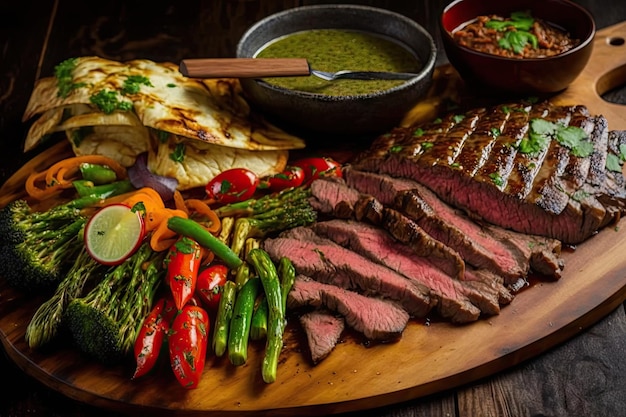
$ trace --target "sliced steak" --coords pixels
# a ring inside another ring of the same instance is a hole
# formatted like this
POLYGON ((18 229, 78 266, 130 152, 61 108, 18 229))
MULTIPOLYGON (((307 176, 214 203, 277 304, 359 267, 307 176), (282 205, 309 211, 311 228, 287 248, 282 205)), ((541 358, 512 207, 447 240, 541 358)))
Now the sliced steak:
POLYGON ((293 306, 297 303, 307 303, 307 297, 310 297, 310 305, 316 305, 319 301, 322 306, 344 317, 347 325, 359 332, 369 339, 381 341, 390 341, 398 339, 406 327, 410 318, 407 312, 395 302, 381 298, 367 296, 330 284, 326 284, 304 276, 300 275, 296 279, 290 293, 295 293, 289 304, 293 306))
POLYGON ((309 350, 313 364, 317 364, 327 357, 333 350, 339 341, 345 327, 345 322, 344 318, 325 310, 315 310, 302 314, 299 318, 300 323, 306 335, 309 350))
POLYGON ((434 306, 437 300, 431 298, 429 289, 381 265, 371 262, 366 258, 338 245, 330 240, 319 237, 309 228, 299 227, 286 231, 278 237, 265 239, 263 246, 273 260, 278 261, 281 257, 286 256, 292 261, 297 272, 315 279, 324 283, 333 284, 346 289, 357 290, 367 295, 374 295, 397 301, 409 314, 418 317, 425 317, 434 306))
POLYGON ((478 294, 475 288, 464 285, 464 281, 459 281, 449 276, 429 262, 427 258, 415 256, 412 250, 395 240, 384 230, 375 226, 355 221, 341 220, 330 220, 317 223, 311 226, 315 232, 331 239, 341 245, 349 248, 375 262, 381 263, 393 270, 430 288, 438 296, 437 311, 442 317, 447 318, 456 323, 463 323, 477 320, 481 312, 490 315, 499 313, 500 309, 497 298, 491 291, 488 295, 478 294))
POLYGON ((477 268, 485 268, 503 276, 509 284, 527 275, 529 267, 542 274, 556 277, 560 276, 562 268, 562 260, 558 259, 560 255, 560 242, 547 240, 538 236, 533 239, 542 245, 532 245, 535 252, 529 254, 527 249, 521 251, 517 244, 502 239, 502 234, 495 235, 490 232, 498 228, 481 226, 462 212, 445 203, 429 189, 412 180, 358 170, 349 167, 345 176, 348 184, 362 192, 369 192, 375 197, 389 202, 401 212, 415 221, 430 235, 458 252, 465 262, 477 268))
POLYGON ((342 178, 330 177, 314 180, 310 185, 311 193, 310 202, 314 209, 322 213, 332 215, 339 218, 351 218, 354 214, 354 206, 361 196, 360 192, 347 186, 342 178))
POLYGON ((545 102, 530 106, 510 105, 487 110, 477 109, 458 116, 458 123, 442 125, 439 129, 428 127, 415 136, 415 128, 397 128, 375 140, 369 149, 356 157, 352 164, 355 169, 388 174, 395 177, 410 178, 430 188, 444 201, 490 223, 519 232, 555 238, 567 244, 575 244, 581 242, 596 232, 601 225, 607 223, 607 211, 614 217, 615 210, 608 210, 600 197, 591 195, 580 198, 580 192, 587 180, 593 162, 590 157, 579 157, 555 140, 550 140, 547 147, 526 153, 518 151, 531 142, 528 135, 530 121, 539 118, 551 122, 579 127, 589 133, 589 139, 601 154, 603 129, 595 128, 602 118, 589 117, 584 107, 556 106, 545 102), (492 116, 495 111, 506 112, 505 120, 492 116))
POLYGON ((423 257, 429 257, 431 262, 446 273, 456 278, 462 279, 465 269, 465 262, 457 252, 431 236, 415 222, 396 210, 384 207, 381 226, 389 232, 394 238, 410 247, 416 255, 423 257))

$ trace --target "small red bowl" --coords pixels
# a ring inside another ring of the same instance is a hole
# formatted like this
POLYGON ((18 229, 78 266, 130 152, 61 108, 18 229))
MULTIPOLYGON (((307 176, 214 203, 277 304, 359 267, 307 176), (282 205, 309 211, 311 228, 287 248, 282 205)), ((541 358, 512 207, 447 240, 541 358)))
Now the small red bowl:
POLYGON ((596 27, 592 16, 586 9, 568 0, 455 0, 445 8, 441 17, 440 25, 443 43, 448 59, 465 81, 469 88, 482 90, 485 95, 515 94, 520 95, 555 93, 564 90, 582 72, 588 61, 592 51, 596 27), (503 57, 475 51, 460 45, 453 39, 452 32, 459 27, 481 15, 495 14, 505 17, 516 11, 530 11, 532 15, 566 30, 573 38, 580 39, 581 43, 574 48, 561 54, 544 58, 523 59, 503 57))

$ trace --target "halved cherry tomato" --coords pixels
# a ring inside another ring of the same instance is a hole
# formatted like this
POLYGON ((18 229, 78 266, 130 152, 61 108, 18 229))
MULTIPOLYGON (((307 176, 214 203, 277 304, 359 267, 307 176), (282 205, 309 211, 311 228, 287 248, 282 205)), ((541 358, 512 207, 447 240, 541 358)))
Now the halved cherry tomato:
POLYGON ((136 361, 136 368, 132 378, 135 379, 147 374, 153 368, 157 361, 165 338, 170 328, 170 324, 175 314, 176 310, 173 304, 169 299, 161 298, 156 302, 151 311, 145 318, 136 338, 134 346, 134 354, 136 361))
POLYGON ((305 176, 305 172, 300 166, 291 166, 287 165, 283 171, 267 178, 263 182, 267 184, 267 188, 272 192, 278 192, 290 188, 299 186, 304 182, 305 176))
POLYGON ((223 285, 224 285, 228 278, 229 270, 225 265, 219 264, 214 264, 201 271, 198 276, 196 289, 196 293, 206 308, 212 311, 216 311, 218 307, 223 285))
POLYGON ((169 286, 177 309, 180 310, 191 298, 194 294, 196 286, 197 278, 200 268, 204 249, 195 241, 187 237, 182 236, 174 243, 170 249, 164 262, 167 268, 166 281, 169 286))
POLYGON ((304 172, 304 179, 303 184, 307 185, 317 178, 333 176, 342 177, 342 173, 341 164, 333 159, 328 157, 310 157, 298 160, 292 163, 291 165, 302 168, 304 172))
POLYGON ((205 365, 210 325, 208 313, 201 307, 188 304, 183 307, 181 312, 175 317, 171 327, 169 339, 169 345, 170 361, 171 367, 177 379, 182 386, 187 389, 195 389, 197 387, 205 365))
POLYGON ((208 197, 214 199, 220 203, 229 204, 235 202, 247 200, 253 196, 259 183, 259 177, 253 172, 244 168, 233 168, 222 172, 216 176, 206 185, 205 189, 208 197))

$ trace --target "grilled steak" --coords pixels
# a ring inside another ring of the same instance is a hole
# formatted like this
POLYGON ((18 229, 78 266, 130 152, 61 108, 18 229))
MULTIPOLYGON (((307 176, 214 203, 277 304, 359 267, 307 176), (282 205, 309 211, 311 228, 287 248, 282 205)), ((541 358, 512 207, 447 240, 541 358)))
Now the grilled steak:
POLYGON ((622 182, 621 173, 613 172, 618 181, 609 181, 602 163, 608 153, 618 154, 607 144, 607 123, 602 117, 591 117, 583 106, 557 106, 544 102, 536 105, 515 104, 484 109, 475 109, 459 115, 451 115, 418 128, 397 128, 375 140, 371 147, 356 157, 352 164, 356 169, 388 174, 392 176, 412 179, 430 188, 444 201, 490 223, 519 232, 555 238, 567 244, 582 242, 623 211, 623 194, 620 189, 609 199, 603 198, 614 183, 622 182), (552 136, 531 129, 537 120, 554 123, 550 126, 567 126, 581 128, 588 136, 588 142, 593 145, 593 154, 582 157, 552 136))
POLYGON ((344 318, 325 310, 314 310, 301 315, 299 319, 301 325, 305 332, 310 353, 313 364, 317 364, 328 356, 336 346, 345 327, 345 322, 344 318))
POLYGON ((471 219, 464 213, 448 205, 426 187, 412 180, 392 177, 388 175, 360 171, 350 167, 344 171, 347 184, 363 193, 370 193, 376 198, 387 202, 412 219, 434 238, 449 246, 458 252, 465 262, 478 268, 490 270, 506 278, 507 283, 512 283, 528 274, 529 267, 539 274, 559 278, 563 268, 563 262, 560 258, 561 243, 557 240, 517 233, 490 225, 480 225, 471 219))
POLYGON ((320 305, 327 309, 337 313, 344 317, 347 325, 364 335, 367 339, 382 341, 390 341, 398 339, 406 327, 410 318, 406 311, 395 302, 376 297, 367 296, 329 284, 322 283, 305 276, 300 275, 296 278, 289 297, 289 305, 320 305))
POLYGON ((316 233, 329 238, 341 245, 349 248, 375 262, 380 263, 399 273, 417 281, 430 288, 438 298, 437 311, 442 317, 447 318, 456 323, 474 322, 482 312, 487 315, 498 314, 500 310, 497 294, 492 291, 483 294, 473 286, 466 286, 464 281, 457 280, 449 276, 429 262, 428 258, 416 257, 410 249, 396 241, 383 229, 363 223, 345 220, 331 220, 317 223, 311 226, 316 233))
POLYGON ((288 257, 293 263, 297 273, 308 276, 323 283, 333 284, 346 289, 355 290, 365 294, 371 294, 397 301, 409 314, 418 317, 425 317, 434 305, 435 301, 430 295, 430 290, 383 266, 372 262, 366 258, 338 245, 330 240, 319 237, 309 228, 299 227, 285 232, 276 238, 269 238, 264 241, 263 246, 275 262, 284 256, 288 257))

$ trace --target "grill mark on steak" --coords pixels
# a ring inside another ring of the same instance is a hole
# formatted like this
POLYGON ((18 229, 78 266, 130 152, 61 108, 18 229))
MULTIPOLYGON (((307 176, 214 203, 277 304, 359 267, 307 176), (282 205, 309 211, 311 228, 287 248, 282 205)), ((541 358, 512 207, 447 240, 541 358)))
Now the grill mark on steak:
POLYGON ((366 295, 371 294, 397 301, 409 314, 418 317, 425 317, 434 306, 437 301, 430 296, 430 290, 385 267, 370 261, 364 257, 338 245, 330 240, 319 237, 310 228, 298 227, 287 231, 276 238, 269 238, 264 240, 263 246, 273 260, 277 261, 284 256, 288 257, 293 263, 297 273, 305 275, 324 283, 333 284, 346 289, 358 291, 366 295))
POLYGON ((299 317, 299 321, 306 335, 307 343, 313 364, 317 364, 327 357, 334 349, 338 343, 345 327, 345 322, 344 318, 325 310, 314 310, 303 314, 299 317))
POLYGON ((315 306, 320 305, 343 316, 348 326, 361 333, 370 340, 387 341, 397 340, 405 329, 410 317, 406 311, 395 302, 375 297, 367 296, 330 284, 323 283, 302 275, 298 275, 290 292, 294 293, 289 305, 295 305, 297 301, 302 306, 311 305, 315 306), (307 297, 311 298, 310 302, 307 297))
MULTIPOLYGON (((444 152, 435 165, 424 163, 425 159, 411 145, 411 140, 407 138, 408 132, 404 134, 405 146, 399 146, 403 140, 375 140, 368 150, 361 153, 352 162, 354 168, 413 179, 427 186, 446 202, 490 223, 520 232, 555 238, 567 244, 580 243, 597 231, 595 225, 599 223, 593 217, 598 215, 598 209, 591 204, 586 212, 581 208, 580 203, 570 198, 570 194, 559 191, 559 182, 554 180, 565 172, 569 162, 569 157, 562 147, 552 144, 533 180, 531 191, 525 199, 520 199, 520 195, 507 192, 507 188, 498 187, 493 181, 479 181, 458 167, 441 162, 448 154, 444 152)), ((543 103, 530 108, 531 115, 540 112, 551 120, 561 122, 570 120, 572 108, 543 103)), ((527 187, 532 177, 531 172, 524 172, 520 177, 527 187)), ((582 105, 572 110, 582 114, 586 110, 582 105)), ((514 178, 509 176, 507 186, 514 183, 514 178)), ((475 139, 471 136, 465 140, 466 145, 475 139)), ((394 136, 401 139, 402 135, 398 130, 394 136)), ((605 214, 600 224, 608 223, 605 214)), ((483 110, 475 110, 473 114, 480 114, 483 110)), ((524 167, 517 162, 513 166, 524 167)), ((606 210, 613 214, 615 209, 606 210)), ((512 146, 510 152, 515 152, 512 146)), ((485 167, 491 166, 486 162, 485 167)), ((492 154, 497 147, 493 147, 492 154)))
POLYGON ((496 300, 491 306, 484 303, 484 296, 476 294, 474 289, 465 287, 462 282, 454 279, 430 263, 426 258, 415 257, 412 251, 392 238, 386 231, 375 226, 348 220, 330 220, 313 224, 311 228, 320 235, 329 239, 362 255, 430 288, 438 298, 437 311, 442 317, 450 319, 453 323, 464 323, 477 320, 481 312, 491 315, 499 313, 500 307, 496 300), (480 299, 485 310, 480 309, 471 299, 480 299))

